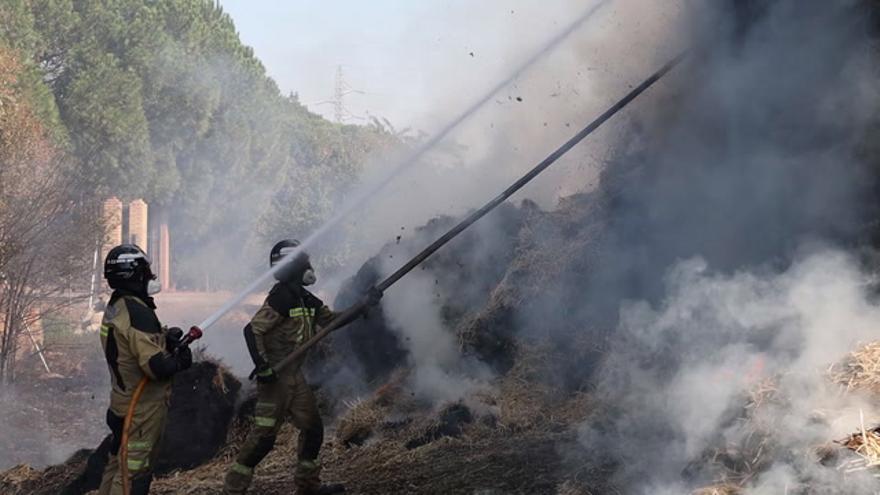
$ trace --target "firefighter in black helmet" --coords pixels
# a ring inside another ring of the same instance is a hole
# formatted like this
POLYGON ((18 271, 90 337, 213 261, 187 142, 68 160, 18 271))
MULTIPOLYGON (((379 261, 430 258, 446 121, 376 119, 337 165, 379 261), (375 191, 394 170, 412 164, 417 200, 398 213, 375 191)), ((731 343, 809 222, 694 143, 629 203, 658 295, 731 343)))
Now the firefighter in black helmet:
MULTIPOLYGON (((230 468, 225 479, 224 494, 244 494, 250 485, 255 467, 273 448, 277 434, 284 420, 289 419, 299 430, 298 458, 294 480, 298 495, 312 495, 344 492, 342 485, 322 485, 320 479, 321 468, 318 457, 323 440, 323 424, 317 408, 316 400, 300 369, 301 361, 279 371, 272 367, 317 333, 316 329, 329 323, 337 315, 305 287, 316 283, 316 276, 307 254, 301 251, 297 240, 283 240, 275 245, 270 252, 270 266, 276 267, 275 277, 278 281, 271 290, 264 303, 244 330, 245 341, 254 363, 258 389, 253 428, 244 443, 235 463, 230 468)), ((368 297, 369 306, 377 304, 382 294, 374 290, 368 297)))
POLYGON ((133 414, 127 445, 127 464, 132 495, 148 494, 152 478, 152 471, 166 419, 173 375, 190 367, 192 363, 192 355, 188 346, 180 344, 183 333, 179 328, 168 329, 161 326, 154 310, 156 306, 151 296, 159 291, 159 285, 150 268, 150 260, 140 248, 132 244, 123 244, 110 250, 104 264, 104 276, 113 291, 106 307, 100 330, 100 336, 111 377, 110 407, 107 412, 107 423, 111 430, 112 443, 110 460, 105 469, 99 495, 123 494, 120 460, 118 456, 121 446, 123 424, 134 390, 142 379, 148 379, 133 414))

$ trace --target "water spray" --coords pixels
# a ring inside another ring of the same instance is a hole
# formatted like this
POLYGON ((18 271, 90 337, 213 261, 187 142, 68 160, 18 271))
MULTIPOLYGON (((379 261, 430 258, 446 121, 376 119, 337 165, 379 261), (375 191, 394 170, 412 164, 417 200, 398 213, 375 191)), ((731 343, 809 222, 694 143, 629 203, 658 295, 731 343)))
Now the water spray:
MULTIPOLYGON (((383 292, 467 228, 498 206, 523 187, 615 115, 679 64, 686 56, 688 52, 683 52, 670 60, 657 71, 553 152, 527 173, 493 199, 467 217, 392 274, 370 290, 383 292)), ((320 331, 273 367, 277 371, 282 369, 303 357, 308 350, 333 331, 356 318, 369 305, 365 299, 342 312, 320 331)))
POLYGON ((448 123, 437 133, 419 146, 394 166, 387 174, 354 196, 328 220, 309 236, 302 240, 300 245, 285 256, 282 260, 251 283, 197 326, 203 330, 210 327, 252 293, 273 277, 276 272, 300 252, 306 249, 345 219, 348 215, 368 202, 397 176, 414 165, 427 153, 434 148, 454 130, 467 120, 522 74, 558 46, 611 0, 600 0, 578 17, 569 25, 545 43, 505 78, 448 123))

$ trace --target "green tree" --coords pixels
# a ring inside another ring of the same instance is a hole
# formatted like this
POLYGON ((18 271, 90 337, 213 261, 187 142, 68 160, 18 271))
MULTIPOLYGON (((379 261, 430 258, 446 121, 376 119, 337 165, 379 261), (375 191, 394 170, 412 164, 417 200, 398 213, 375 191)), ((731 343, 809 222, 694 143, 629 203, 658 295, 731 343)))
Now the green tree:
POLYGON ((80 173, 99 193, 129 198, 142 197, 151 204, 152 214, 169 220, 174 240, 174 258, 191 273, 183 285, 197 286, 217 265, 217 259, 240 260, 243 251, 283 232, 307 233, 331 211, 338 195, 356 182, 368 154, 391 144, 396 137, 379 126, 347 126, 335 124, 307 111, 294 97, 283 97, 251 49, 241 43, 231 18, 212 0, 10 0, 0 5, 0 38, 28 57, 34 101, 42 120, 58 130, 58 142, 68 143, 80 173), (216 252, 210 262, 202 261, 207 245, 216 252), (265 237, 258 236, 258 224, 265 237))

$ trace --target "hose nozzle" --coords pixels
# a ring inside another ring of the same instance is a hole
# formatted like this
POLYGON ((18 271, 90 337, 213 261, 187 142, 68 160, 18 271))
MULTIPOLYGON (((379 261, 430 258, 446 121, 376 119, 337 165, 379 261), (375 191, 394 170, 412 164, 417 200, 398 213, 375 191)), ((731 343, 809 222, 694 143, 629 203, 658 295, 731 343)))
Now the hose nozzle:
POLYGON ((189 345, 196 340, 200 339, 203 335, 202 329, 194 325, 190 329, 186 335, 185 335, 181 341, 181 345, 189 345))

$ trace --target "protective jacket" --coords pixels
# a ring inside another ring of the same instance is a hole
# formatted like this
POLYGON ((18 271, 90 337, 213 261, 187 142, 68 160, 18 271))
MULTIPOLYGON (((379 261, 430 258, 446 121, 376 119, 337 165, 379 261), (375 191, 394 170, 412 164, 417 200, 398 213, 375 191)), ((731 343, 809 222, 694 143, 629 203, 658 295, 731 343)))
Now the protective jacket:
POLYGON ((144 301, 138 297, 117 291, 113 296, 105 311, 100 331, 101 341, 107 363, 110 371, 112 387, 110 405, 110 410, 117 416, 124 417, 134 390, 142 378, 147 377, 149 381, 139 401, 140 405, 155 402, 166 402, 170 395, 173 372, 169 373, 164 362, 167 358, 165 332, 149 302, 144 301))
MULTIPOLYGON (((261 307, 244 330, 247 346, 257 369, 277 364, 304 342, 314 336, 317 326, 324 326, 334 319, 336 314, 318 298, 304 288, 283 283, 277 283, 271 290, 261 307)), ((290 374, 294 374, 299 366, 291 366, 281 371, 290 374)))

